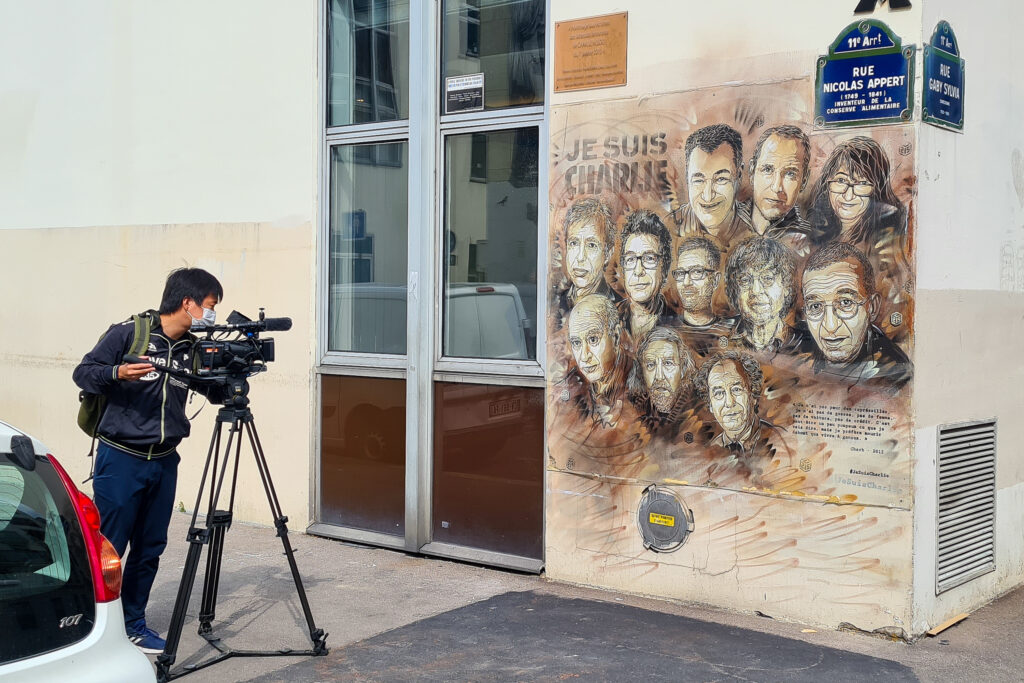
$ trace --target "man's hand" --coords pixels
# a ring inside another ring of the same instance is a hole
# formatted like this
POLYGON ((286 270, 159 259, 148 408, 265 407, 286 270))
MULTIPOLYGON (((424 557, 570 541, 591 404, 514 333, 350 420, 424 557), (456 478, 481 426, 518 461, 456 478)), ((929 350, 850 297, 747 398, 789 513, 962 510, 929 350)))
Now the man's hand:
MULTIPOLYGON (((119 380, 126 381, 136 381, 153 371, 154 367, 151 363, 126 363, 118 366, 117 376, 119 380)), ((148 359, 145 355, 139 358, 148 359)))

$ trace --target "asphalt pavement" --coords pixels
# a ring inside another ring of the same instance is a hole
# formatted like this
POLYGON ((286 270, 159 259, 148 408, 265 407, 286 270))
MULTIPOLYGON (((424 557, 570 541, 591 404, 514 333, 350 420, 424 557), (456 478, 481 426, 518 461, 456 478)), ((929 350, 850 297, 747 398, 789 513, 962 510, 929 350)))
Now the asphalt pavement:
MULTIPOLYGON (((327 632, 327 656, 233 657, 181 677, 189 683, 240 681, 563 681, 567 680, 742 681, 1024 681, 1024 629, 1020 629, 1024 590, 1018 590, 971 614, 969 618, 934 638, 924 637, 912 643, 857 632, 824 630, 743 613, 644 598, 550 581, 545 578, 325 539, 292 530, 289 534, 316 626, 327 632)), ((281 544, 273 528, 234 523, 226 536, 212 633, 226 649, 268 651, 309 650, 308 630, 281 544)), ((169 541, 150 600, 148 625, 166 635, 186 556, 189 516, 174 513, 169 541)), ((202 555, 173 671, 202 663, 218 653, 197 634, 206 555, 202 555)))

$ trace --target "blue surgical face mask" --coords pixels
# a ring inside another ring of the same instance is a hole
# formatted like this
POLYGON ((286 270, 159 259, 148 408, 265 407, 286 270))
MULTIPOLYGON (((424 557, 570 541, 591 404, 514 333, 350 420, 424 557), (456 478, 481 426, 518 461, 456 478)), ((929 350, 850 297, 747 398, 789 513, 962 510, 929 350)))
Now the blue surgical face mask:
POLYGON ((216 314, 215 310, 203 307, 202 310, 203 311, 202 318, 196 318, 189 313, 190 318, 192 318, 191 329, 199 329, 215 325, 216 318, 216 314))

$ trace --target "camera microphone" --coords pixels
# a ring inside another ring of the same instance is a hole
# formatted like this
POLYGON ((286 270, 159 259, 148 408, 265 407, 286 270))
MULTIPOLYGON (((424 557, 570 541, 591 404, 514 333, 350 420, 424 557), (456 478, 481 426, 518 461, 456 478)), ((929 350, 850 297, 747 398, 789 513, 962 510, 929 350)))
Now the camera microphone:
POLYGON ((287 331, 291 329, 292 325, 292 320, 288 317, 282 317, 278 318, 265 318, 262 322, 264 325, 263 329, 270 332, 277 331, 287 331))
POLYGON ((257 320, 252 320, 237 311, 232 311, 227 318, 227 326, 233 330, 245 333, 249 332, 276 331, 286 331, 290 330, 292 326, 292 319, 287 317, 275 318, 264 318, 257 320))

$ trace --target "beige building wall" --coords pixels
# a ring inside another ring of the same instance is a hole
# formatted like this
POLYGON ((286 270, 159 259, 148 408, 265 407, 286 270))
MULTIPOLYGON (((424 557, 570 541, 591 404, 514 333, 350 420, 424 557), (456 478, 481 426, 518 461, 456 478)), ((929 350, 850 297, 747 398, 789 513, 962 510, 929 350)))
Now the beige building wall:
MULTIPOLYGON (((270 316, 292 316, 293 330, 275 334, 278 359, 267 373, 252 379, 253 411, 282 504, 294 530, 304 528, 309 516, 311 459, 316 402, 313 388, 317 162, 317 2, 209 2, 190 0, 169 4, 120 1, 27 3, 4 0, 1 10, 0 59, 11 66, 0 75, 0 249, 5 265, 0 274, 5 303, 0 312, 0 417, 32 433, 48 445, 77 482, 89 475, 88 440, 76 427, 77 391, 70 372, 110 323, 158 304, 168 271, 186 265, 207 268, 222 281, 226 295, 217 312, 222 321, 233 308, 254 317, 262 305, 270 316)), ((207 405, 193 422, 192 437, 183 444, 177 499, 192 509, 217 409, 207 405)), ((236 510, 240 519, 270 522, 269 509, 251 456, 242 466, 236 510)))
POLYGON ((1021 340, 1024 336, 1024 127, 1024 89, 1013 66, 1019 63, 1015 32, 1024 14, 1017 3, 1002 1, 985 4, 984 9, 949 0, 923 3, 923 33, 927 41, 940 18, 948 21, 956 33, 965 62, 965 129, 960 135, 926 125, 919 126, 919 216, 917 308, 917 453, 915 527, 915 624, 937 624, 954 615, 976 608, 1024 581, 1024 446, 1024 365, 1021 360, 1021 340), (997 418, 997 456, 996 571, 935 596, 937 430, 941 424, 997 418))

